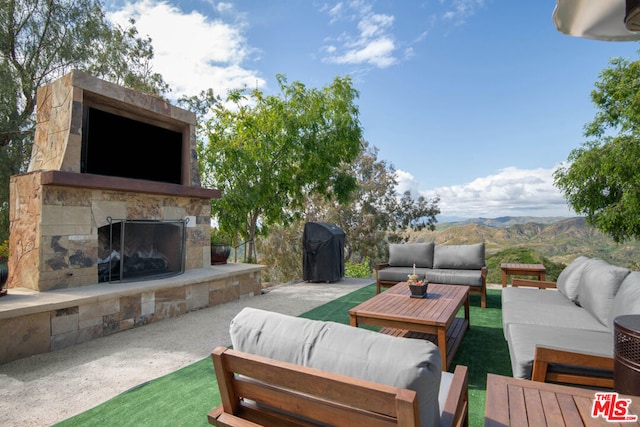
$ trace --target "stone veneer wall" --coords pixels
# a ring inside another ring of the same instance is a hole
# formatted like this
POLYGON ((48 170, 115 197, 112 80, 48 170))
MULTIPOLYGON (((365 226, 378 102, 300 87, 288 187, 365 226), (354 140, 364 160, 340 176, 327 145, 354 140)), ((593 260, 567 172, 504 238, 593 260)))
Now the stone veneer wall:
POLYGON ((182 284, 174 279, 156 281, 170 284, 128 289, 122 285, 119 292, 97 296, 90 295, 101 285, 74 290, 87 293, 78 297, 76 302, 49 304, 61 308, 34 307, 21 314, 0 313, 0 364, 37 354, 58 350, 121 331, 182 315, 188 312, 236 300, 242 297, 260 295, 262 287, 261 282, 261 271, 265 266, 247 266, 236 273, 222 274, 211 273, 209 278, 194 280, 179 276, 187 284, 182 284))
POLYGON ((186 228, 185 261, 185 271, 210 265, 210 200, 175 196, 158 196, 120 191, 111 191, 50 185, 41 185, 41 172, 36 172, 11 177, 12 194, 22 195, 15 198, 11 211, 11 238, 14 243, 12 250, 21 255, 10 260, 10 277, 8 288, 21 287, 41 291, 89 285, 98 283, 97 259, 98 255, 98 228, 108 224, 107 217, 118 219, 136 219, 173 220, 187 217, 191 219, 186 228))
POLYGON ((183 133, 183 169, 182 185, 194 187, 201 187, 196 148, 196 114, 172 105, 163 99, 138 92, 94 77, 79 71, 73 71, 59 79, 38 89, 37 94, 37 122, 31 159, 28 171, 53 170, 81 173, 81 165, 83 109, 87 106, 92 106, 137 120, 145 120, 152 124, 161 124, 166 127, 183 133))

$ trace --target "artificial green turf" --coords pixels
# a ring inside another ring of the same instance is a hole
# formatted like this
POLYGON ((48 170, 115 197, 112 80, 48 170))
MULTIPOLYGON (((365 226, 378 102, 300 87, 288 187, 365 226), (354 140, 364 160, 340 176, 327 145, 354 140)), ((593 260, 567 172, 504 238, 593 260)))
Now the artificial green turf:
MULTIPOLYGON (((123 426, 208 426, 206 414, 220 402, 219 393, 211 359, 208 357, 177 371, 129 390, 89 410, 55 425, 61 427, 118 425, 123 426)), ((471 294, 471 328, 467 332, 453 362, 452 370, 458 363, 469 367, 469 426, 483 426, 485 400, 486 376, 487 372, 511 376, 511 372, 507 344, 502 335, 501 318, 501 299, 499 290, 487 290, 487 309, 481 309, 479 296, 471 294)), ((348 310, 375 295, 375 285, 370 285, 304 313, 301 317, 318 320, 329 320, 349 324, 348 310)))

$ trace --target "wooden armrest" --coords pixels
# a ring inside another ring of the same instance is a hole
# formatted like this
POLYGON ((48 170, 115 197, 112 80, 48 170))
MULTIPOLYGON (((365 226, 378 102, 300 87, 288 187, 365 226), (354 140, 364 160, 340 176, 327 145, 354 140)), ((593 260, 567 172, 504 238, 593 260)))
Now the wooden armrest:
POLYGON ((531 380, 543 382, 550 380, 560 382, 568 382, 578 384, 593 386, 613 388, 613 378, 595 377, 591 377, 584 375, 572 374, 550 373, 547 366, 551 363, 563 365, 613 371, 614 367, 614 360, 610 357, 596 355, 576 352, 540 346, 537 345, 534 360, 531 380))
POLYGON ((454 371, 454 376, 444 406, 441 419, 441 425, 459 426, 468 425, 468 368, 463 365, 457 365, 454 371))
POLYGON ((259 427, 260 425, 250 421, 234 415, 230 414, 224 412, 222 405, 218 406, 208 413, 208 420, 209 424, 220 427, 259 427))
POLYGON ((525 279, 513 278, 512 281, 512 286, 515 287, 523 286, 524 287, 533 287, 541 289, 552 289, 556 288, 556 282, 544 281, 533 280, 529 279, 525 279))
POLYGON ((390 264, 388 263, 378 263, 376 266, 376 271, 378 271, 385 268, 390 266, 390 264))

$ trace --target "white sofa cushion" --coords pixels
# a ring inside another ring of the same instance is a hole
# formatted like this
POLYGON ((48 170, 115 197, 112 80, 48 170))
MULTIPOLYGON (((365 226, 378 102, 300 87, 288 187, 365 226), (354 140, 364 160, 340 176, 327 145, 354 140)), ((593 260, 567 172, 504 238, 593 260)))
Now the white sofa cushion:
MULTIPOLYGON (((530 379, 534 360, 536 346, 541 346, 607 357, 613 357, 613 335, 610 331, 600 332, 581 329, 520 324, 511 324, 508 331, 508 343, 513 375, 516 378, 530 379)), ((588 372, 594 375, 595 371, 584 368, 588 372)))
POLYGON ((564 303, 559 299, 551 303, 548 293, 554 293, 560 296, 559 292, 547 290, 541 290, 536 294, 531 293, 532 298, 527 301, 513 301, 502 305, 503 333, 508 340, 509 330, 514 324, 525 324, 545 327, 551 330, 556 327, 580 330, 589 330, 603 332, 610 332, 610 328, 604 325, 589 312, 562 295, 564 303))
POLYGON ((578 303, 586 310, 594 316, 599 322, 608 327, 612 324, 610 317, 612 314, 614 299, 619 288, 624 279, 631 272, 628 269, 612 265, 602 260, 592 259, 587 262, 583 270, 580 280, 578 299, 578 303))
POLYGON ((414 263, 416 267, 427 268, 433 268, 433 257, 434 245, 433 241, 428 243, 389 244, 389 265, 393 267, 413 267, 414 263))
POLYGON ((231 321, 230 334, 234 349, 245 352, 352 377, 413 390, 417 393, 421 426, 437 426, 440 422, 440 409, 439 396, 442 364, 438 347, 428 341, 394 337, 369 330, 336 323, 310 320, 252 308, 245 308, 231 321))
POLYGON ((522 287, 516 287, 512 286, 508 287, 502 288, 501 294, 502 306, 512 302, 528 302, 533 301, 537 304, 541 303, 555 305, 565 306, 570 304, 576 305, 564 295, 557 291, 552 289, 548 289, 542 290, 538 288, 522 287))
POLYGON ((558 291, 574 302, 577 301, 579 290, 580 280, 584 267, 589 259, 588 257, 582 256, 577 257, 577 258, 564 268, 557 278, 556 284, 558 291))

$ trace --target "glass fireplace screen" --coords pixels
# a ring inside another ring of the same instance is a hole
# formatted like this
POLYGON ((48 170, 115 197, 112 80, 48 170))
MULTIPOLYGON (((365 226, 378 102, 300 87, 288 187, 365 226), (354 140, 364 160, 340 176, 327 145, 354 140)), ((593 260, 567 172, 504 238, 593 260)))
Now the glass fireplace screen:
POLYGON ((98 268, 99 282, 110 282, 142 280, 173 276, 184 272, 185 229, 188 219, 172 220, 133 220, 115 219, 109 217, 107 225, 99 229, 99 239, 101 243, 99 249, 98 268))

